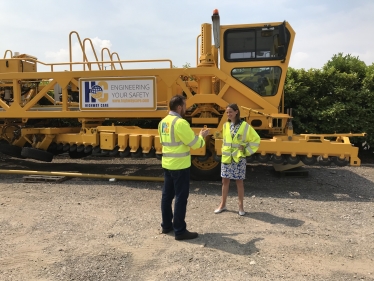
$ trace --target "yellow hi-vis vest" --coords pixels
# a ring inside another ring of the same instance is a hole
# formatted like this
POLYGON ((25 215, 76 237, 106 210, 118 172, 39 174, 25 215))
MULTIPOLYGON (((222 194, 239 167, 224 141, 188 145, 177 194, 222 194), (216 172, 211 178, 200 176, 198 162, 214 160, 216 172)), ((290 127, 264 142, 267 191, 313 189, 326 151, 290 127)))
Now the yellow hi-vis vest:
POLYGON ((256 131, 246 122, 242 122, 236 134, 232 137, 230 129, 230 123, 226 122, 223 127, 223 133, 222 156, 222 163, 227 164, 231 163, 232 160, 238 163, 241 157, 249 156, 253 154, 258 150, 260 142, 260 138, 256 131), (243 146, 244 148, 243 150, 239 150, 239 146, 243 146))
POLYGON ((178 170, 188 168, 191 166, 190 148, 194 149, 203 147, 205 144, 205 139, 201 136, 196 136, 194 132, 190 127, 189 123, 184 119, 180 117, 177 113, 171 111, 158 125, 158 130, 160 138, 160 142, 162 145, 162 167, 169 170, 178 170))

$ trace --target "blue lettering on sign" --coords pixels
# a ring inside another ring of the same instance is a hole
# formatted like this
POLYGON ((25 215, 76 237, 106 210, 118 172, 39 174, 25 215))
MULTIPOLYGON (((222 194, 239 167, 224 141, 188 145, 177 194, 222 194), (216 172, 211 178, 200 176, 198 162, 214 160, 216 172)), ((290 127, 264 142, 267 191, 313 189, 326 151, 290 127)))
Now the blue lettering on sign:
POLYGON ((85 83, 85 103, 96 103, 96 99, 95 99, 91 96, 91 92, 90 92, 92 87, 97 84, 94 82, 96 81, 87 82, 89 81, 83 83, 85 83), (91 82, 91 86, 90 88, 90 84, 91 82))

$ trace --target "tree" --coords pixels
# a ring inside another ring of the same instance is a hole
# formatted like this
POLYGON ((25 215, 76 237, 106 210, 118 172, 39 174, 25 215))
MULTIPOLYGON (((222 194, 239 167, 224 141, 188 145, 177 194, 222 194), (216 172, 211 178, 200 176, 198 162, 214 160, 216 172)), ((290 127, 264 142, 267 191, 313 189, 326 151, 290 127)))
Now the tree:
POLYGON ((374 145, 374 127, 373 123, 374 117, 374 64, 369 67, 357 57, 340 53, 334 56, 321 69, 299 70, 289 68, 287 75, 285 86, 285 105, 289 108, 293 108, 293 113, 294 117, 293 122, 295 133, 345 133, 350 132, 355 133, 368 132, 367 140, 374 145))

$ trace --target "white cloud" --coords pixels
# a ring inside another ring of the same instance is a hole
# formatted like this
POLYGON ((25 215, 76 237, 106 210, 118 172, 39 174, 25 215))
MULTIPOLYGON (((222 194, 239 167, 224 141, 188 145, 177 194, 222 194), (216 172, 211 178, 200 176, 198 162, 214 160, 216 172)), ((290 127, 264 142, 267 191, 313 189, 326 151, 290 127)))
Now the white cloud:
POLYGON ((307 53, 303 52, 298 52, 296 53, 295 53, 291 56, 290 65, 292 65, 293 68, 297 68, 298 69, 303 68, 303 64, 304 65, 311 59, 309 55, 307 53))
MULTIPOLYGON (((110 0, 106 1, 88 0, 58 2, 51 0, 17 0, 15 5, 12 1, 0 1, 0 10, 5 11, 0 19, 2 30, 2 41, 0 53, 8 49, 32 55, 44 62, 69 62, 68 34, 75 29, 83 38, 90 37, 100 57, 100 50, 106 47, 119 54, 121 60, 151 59, 166 58, 171 59, 175 65, 180 67, 187 62, 194 66, 196 61, 196 38, 200 31, 201 23, 210 22, 213 9, 219 9, 221 17, 221 24, 240 24, 262 22, 276 22, 287 20, 297 33, 294 43, 290 66, 297 68, 320 68, 335 54, 340 52, 357 56, 368 64, 372 64, 374 60, 373 56, 374 42, 370 34, 370 28, 374 23, 372 12, 374 8, 374 2, 362 0, 349 1, 345 0, 316 0, 309 2, 294 0, 269 0, 265 3, 261 2, 210 0, 204 1, 192 0, 182 3, 172 0, 155 1, 151 0, 133 1, 110 0)), ((74 37, 73 52, 73 60, 82 60, 82 53, 74 37)), ((92 59, 92 54, 87 50, 92 59)))
MULTIPOLYGON (((83 52, 83 46, 88 61, 94 62, 97 61, 110 61, 110 54, 112 54, 111 48, 112 44, 110 40, 102 39, 96 37, 94 38, 82 38, 80 42, 76 39, 76 42, 72 44, 71 48, 71 52, 72 62, 84 62, 83 52)), ((66 63, 70 62, 70 48, 68 49, 61 49, 57 51, 49 51, 45 53, 45 57, 49 62, 54 63, 66 63)), ((55 65, 54 70, 67 70, 70 68, 66 65, 59 66, 55 65)), ((83 64, 74 65, 73 70, 83 70, 83 64)), ((48 71, 49 68, 44 66, 45 71, 48 71)), ((98 69, 95 63, 93 69, 98 69)), ((75 36, 71 36, 73 38, 78 38, 75 36)))

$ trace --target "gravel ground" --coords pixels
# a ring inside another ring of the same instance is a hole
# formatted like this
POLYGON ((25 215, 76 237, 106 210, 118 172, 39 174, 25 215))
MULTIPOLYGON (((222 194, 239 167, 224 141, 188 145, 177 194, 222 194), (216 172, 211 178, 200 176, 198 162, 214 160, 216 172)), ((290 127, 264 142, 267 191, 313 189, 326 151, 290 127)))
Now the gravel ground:
MULTIPOLYGON (((117 181, 111 182, 106 179, 74 178, 58 183, 45 182, 35 183, 24 182, 23 175, 0 174, 0 280, 158 280, 374 280, 374 165, 367 164, 360 167, 326 167, 308 166, 302 169, 310 174, 306 177, 276 176, 271 165, 248 165, 245 186, 245 208, 247 212, 244 217, 237 216, 236 185, 231 183, 228 201, 228 211, 215 216, 213 210, 219 205, 221 182, 191 181, 191 190, 186 219, 189 230, 199 232, 198 239, 187 241, 175 241, 173 234, 160 234, 160 212, 161 182, 129 181, 117 181)), ((0 154, 0 169, 13 169, 115 174, 136 176, 163 177, 160 162, 156 160, 129 160, 93 158, 72 160, 62 156, 50 163, 14 159, 0 154)))

